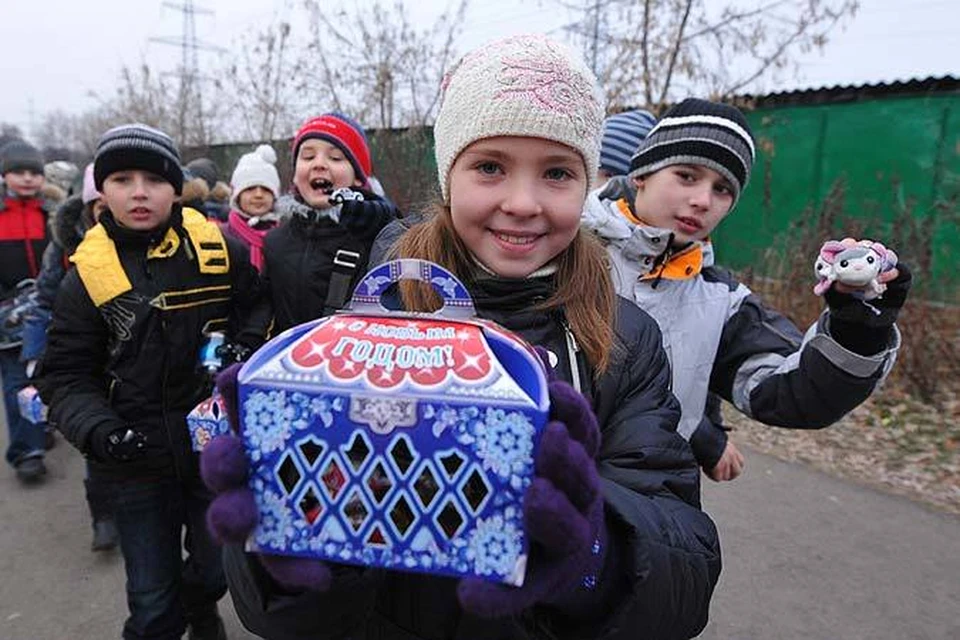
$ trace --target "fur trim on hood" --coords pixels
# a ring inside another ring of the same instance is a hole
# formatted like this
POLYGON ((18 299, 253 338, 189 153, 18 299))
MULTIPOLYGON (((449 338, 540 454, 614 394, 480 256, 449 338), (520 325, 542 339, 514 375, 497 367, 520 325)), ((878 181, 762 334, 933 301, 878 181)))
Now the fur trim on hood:
POLYGON ((92 221, 87 210, 87 206, 82 202, 82 197, 78 194, 66 199, 51 217, 49 223, 52 236, 52 241, 62 248, 68 255, 73 253, 85 234, 86 230, 92 226, 92 221))
POLYGON ((181 200, 182 203, 205 202, 210 194, 210 190, 205 181, 201 178, 194 178, 184 182, 181 200))
POLYGON ((50 182, 44 182, 44 183, 40 190, 39 195, 44 199, 56 205, 59 205, 65 201, 67 197, 67 192, 60 187, 50 182))
POLYGON ((209 199, 224 203, 229 202, 232 194, 232 191, 229 185, 222 181, 218 181, 209 193, 209 199))

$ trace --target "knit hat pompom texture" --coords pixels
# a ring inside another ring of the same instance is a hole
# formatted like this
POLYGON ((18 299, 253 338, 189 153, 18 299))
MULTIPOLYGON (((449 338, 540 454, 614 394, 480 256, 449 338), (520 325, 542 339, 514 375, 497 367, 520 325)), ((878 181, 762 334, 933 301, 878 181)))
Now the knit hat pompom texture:
POLYGON ((295 135, 293 143, 293 159, 295 164, 301 144, 310 139, 319 139, 327 141, 341 149, 347 157, 355 171, 356 177, 365 183, 367 179, 372 173, 372 162, 368 143, 364 129, 358 122, 346 115, 338 112, 332 112, 311 119, 304 123, 295 135))
POLYGON ((242 155, 231 177, 232 194, 230 202, 232 208, 239 209, 239 195, 247 189, 258 186, 263 187, 270 191, 276 200, 280 194, 280 181, 276 166, 277 156, 275 151, 271 146, 263 144, 257 147, 255 151, 242 155))
POLYGON ((641 144, 631 161, 631 177, 644 176, 671 165, 682 164, 700 165, 715 170, 730 183, 734 191, 734 205, 748 182, 755 157, 755 142, 748 123, 740 110, 728 105, 690 98, 670 108, 657 123, 641 144))
POLYGON ((441 189, 445 203, 449 201, 449 174, 452 166, 462 151, 475 141, 498 136, 536 137, 564 144, 574 149, 582 156, 589 182, 588 187, 592 187, 597 172, 603 114, 602 100, 595 77, 581 57, 560 43, 541 35, 521 35, 491 42, 468 54, 448 73, 443 83, 443 97, 434 129, 436 158, 441 189))
POLYGON ((183 186, 183 174, 179 150, 173 140, 164 132, 144 124, 136 123, 112 128, 102 135, 97 145, 94 162, 94 176, 96 189, 102 192, 105 179, 111 174, 119 171, 139 169, 151 172, 163 178, 173 186, 176 194, 181 195, 183 186))
POLYGON ((40 175, 44 174, 44 158, 39 150, 23 140, 13 140, 0 147, 0 176, 8 173, 28 170, 40 175))

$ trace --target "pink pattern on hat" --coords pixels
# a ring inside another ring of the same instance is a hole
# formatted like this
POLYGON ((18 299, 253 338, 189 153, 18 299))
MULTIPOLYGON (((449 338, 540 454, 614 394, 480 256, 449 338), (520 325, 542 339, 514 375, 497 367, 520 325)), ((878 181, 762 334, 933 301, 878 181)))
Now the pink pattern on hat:
POLYGON ((544 38, 538 48, 528 39, 516 38, 517 42, 523 47, 523 51, 505 58, 497 79, 502 88, 493 96, 495 100, 520 99, 538 107, 566 116, 583 136, 596 132, 601 123, 599 119, 590 117, 595 115, 595 110, 584 107, 595 100, 593 93, 594 88, 583 75, 571 69, 568 57, 556 49, 551 41, 544 38))

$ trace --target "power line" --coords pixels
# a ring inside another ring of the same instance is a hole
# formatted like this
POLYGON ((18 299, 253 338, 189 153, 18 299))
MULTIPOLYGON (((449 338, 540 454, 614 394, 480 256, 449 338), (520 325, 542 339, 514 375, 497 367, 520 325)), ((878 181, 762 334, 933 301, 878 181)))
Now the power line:
POLYGON ((173 9, 182 14, 182 32, 180 36, 171 36, 151 37, 150 41, 165 45, 176 46, 181 49, 181 63, 177 74, 180 80, 180 101, 179 126, 181 137, 186 130, 188 120, 194 119, 199 127, 199 133, 201 140, 206 138, 203 128, 202 92, 198 89, 199 71, 198 53, 202 50, 217 52, 224 51, 223 48, 198 40, 196 33, 196 15, 214 15, 212 10, 195 6, 193 0, 183 0, 182 4, 167 1, 162 2, 162 6, 173 9))

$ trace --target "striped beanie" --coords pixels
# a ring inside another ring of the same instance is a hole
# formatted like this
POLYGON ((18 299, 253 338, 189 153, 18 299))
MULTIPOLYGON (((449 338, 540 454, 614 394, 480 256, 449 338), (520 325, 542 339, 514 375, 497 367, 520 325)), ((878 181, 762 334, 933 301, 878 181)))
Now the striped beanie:
POLYGON ((611 176, 621 176, 630 173, 630 161, 640 144, 647 135, 656 122, 656 118, 646 110, 639 110, 627 111, 610 116, 603 122, 603 133, 600 152, 600 169, 605 171, 611 176))
POLYGON ((644 176, 671 165, 680 164, 700 165, 714 170, 730 182, 734 191, 733 207, 748 182, 755 155, 754 139, 748 123, 740 110, 728 105, 690 98, 670 108, 646 137, 631 160, 630 177, 644 176))
POLYGON ((355 171, 356 177, 365 183, 367 179, 372 173, 372 164, 370 150, 364 129, 358 122, 342 113, 338 112, 331 112, 311 119, 304 123, 295 134, 292 147, 295 163, 301 144, 308 139, 321 139, 335 145, 343 151, 355 171))
POLYGON ((147 125, 137 123, 115 127, 103 134, 97 144, 94 161, 94 178, 95 188, 102 193, 104 180, 111 174, 120 171, 137 169, 148 171, 163 178, 173 186, 177 196, 182 193, 183 175, 179 150, 171 138, 163 132, 147 125))

